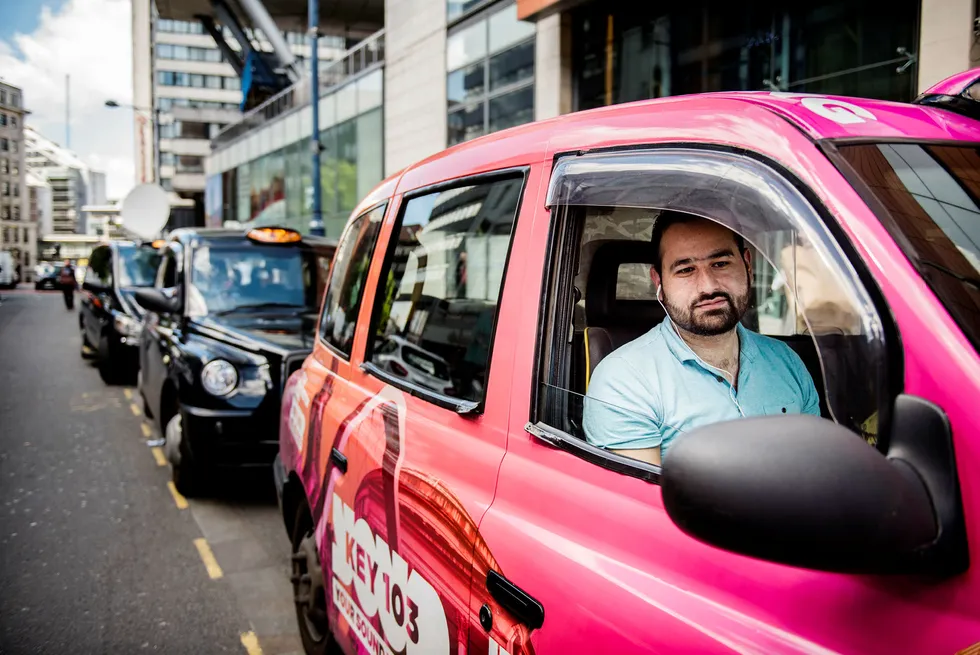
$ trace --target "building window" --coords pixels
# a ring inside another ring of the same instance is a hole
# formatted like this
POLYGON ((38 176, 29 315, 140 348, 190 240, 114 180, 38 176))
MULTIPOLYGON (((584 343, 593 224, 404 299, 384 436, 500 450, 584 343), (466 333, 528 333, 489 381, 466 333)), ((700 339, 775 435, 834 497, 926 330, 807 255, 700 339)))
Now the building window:
POLYGON ((10 150, 10 146, 9 142, 7 138, 0 138, 0 151, 2 151, 6 152, 10 150))
POLYGON ((170 152, 161 152, 161 165, 168 166, 173 166, 175 163, 175 157, 174 153, 170 152))
POLYGON ((221 79, 223 79, 224 89, 229 90, 240 90, 241 86, 239 79, 236 77, 225 77, 221 79))
POLYGON ((20 104, 20 99, 18 94, 12 92, 11 97, 11 105, 17 108, 20 104))
POLYGON ((11 114, 10 119, 10 125, 13 127, 17 127, 17 117, 11 114))
POLYGON ((198 156, 179 155, 176 159, 176 173, 203 173, 203 158, 198 156))
POLYGON ((0 159, 0 174, 9 174, 10 170, 9 165, 9 160, 4 158, 5 159, 0 159))
POLYGON ((163 32, 190 34, 204 34, 203 26, 200 23, 174 20, 158 19, 156 23, 157 30, 163 32))
POLYGON ((703 3, 687 8, 682 4, 609 2, 588 4, 572 10, 575 111, 619 103, 673 95, 719 91, 756 90, 848 95, 909 102, 916 93, 917 65, 904 68, 899 48, 915 53, 918 46, 917 23, 920 3, 914 0, 897 0, 889 5, 887 19, 882 20, 879 7, 870 0, 835 0, 785 5, 754 0, 726 5, 703 3))
POLYGON ((497 7, 453 30, 447 40, 448 142, 453 145, 487 133, 534 121, 534 25, 517 20, 517 7, 512 3, 502 8, 497 7))
POLYGON ((6 104, 7 102, 7 92, 4 90, 0 89, 0 104, 6 104))
MULTIPOLYGON (((222 77, 212 76, 208 75, 210 76, 206 76, 206 87, 213 89, 222 89, 222 77)), ((230 79, 229 77, 224 79, 230 79)))
POLYGON ((7 115, 4 113, 0 112, 0 126, 6 126, 8 123, 7 115))
POLYGON ((487 4, 487 0, 448 0, 447 5, 447 18, 450 23, 456 19, 473 10, 482 5, 487 4))
POLYGON ((10 197, 10 183, 7 181, 3 181, 0 185, 0 193, 5 197, 10 197))

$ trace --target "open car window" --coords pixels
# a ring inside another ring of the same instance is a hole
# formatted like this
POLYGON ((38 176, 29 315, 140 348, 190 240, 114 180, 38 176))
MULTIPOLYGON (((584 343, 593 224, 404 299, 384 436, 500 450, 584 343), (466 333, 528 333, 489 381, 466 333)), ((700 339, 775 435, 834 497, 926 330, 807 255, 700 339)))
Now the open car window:
MULTIPOLYGON (((852 266, 812 205, 787 178, 762 162, 736 153, 667 149, 568 156, 557 162, 547 198, 553 221, 554 254, 545 311, 547 326, 537 396, 535 421, 586 442, 589 403, 606 423, 620 419, 642 431, 673 431, 676 437, 691 427, 673 423, 655 406, 622 401, 628 390, 612 395, 587 394, 597 357, 605 357, 663 323, 665 311, 650 277, 652 229, 662 212, 682 213, 716 222, 742 237, 752 257, 752 281, 741 327, 779 340, 795 353, 786 357, 803 365, 819 396, 819 413, 877 445, 891 404, 885 329, 871 299, 852 266)), ((808 398, 804 409, 799 401, 775 397, 755 404, 752 414, 816 413, 816 398, 808 398)), ((592 447, 587 443, 575 445, 587 452, 592 447)))

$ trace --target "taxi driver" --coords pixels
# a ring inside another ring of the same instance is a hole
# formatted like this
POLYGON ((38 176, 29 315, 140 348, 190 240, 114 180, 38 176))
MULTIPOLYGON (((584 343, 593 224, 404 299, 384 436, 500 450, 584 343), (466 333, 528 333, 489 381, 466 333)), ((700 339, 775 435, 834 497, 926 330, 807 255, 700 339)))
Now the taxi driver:
POLYGON ((798 355, 782 342, 750 331, 739 323, 748 308, 751 285, 751 254, 740 235, 713 221, 678 212, 663 212, 655 223, 651 246, 657 253, 651 276, 668 318, 642 336, 614 351, 600 362, 591 377, 584 405, 584 429, 590 444, 659 466, 675 438, 699 426, 746 416, 797 413, 819 415, 819 398, 811 377, 798 355))

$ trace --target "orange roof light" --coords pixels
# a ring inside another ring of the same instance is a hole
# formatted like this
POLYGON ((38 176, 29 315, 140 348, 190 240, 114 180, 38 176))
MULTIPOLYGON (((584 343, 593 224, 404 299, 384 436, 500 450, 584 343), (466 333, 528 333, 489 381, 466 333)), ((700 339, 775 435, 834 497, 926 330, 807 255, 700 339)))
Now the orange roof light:
POLYGON ((256 228, 251 230, 247 234, 247 238, 256 241, 266 243, 292 243, 300 241, 302 237, 297 231, 289 229, 279 228, 256 228))
POLYGON ((166 242, 164 239, 158 239, 151 242, 150 246, 155 249, 158 249, 164 246, 166 242))

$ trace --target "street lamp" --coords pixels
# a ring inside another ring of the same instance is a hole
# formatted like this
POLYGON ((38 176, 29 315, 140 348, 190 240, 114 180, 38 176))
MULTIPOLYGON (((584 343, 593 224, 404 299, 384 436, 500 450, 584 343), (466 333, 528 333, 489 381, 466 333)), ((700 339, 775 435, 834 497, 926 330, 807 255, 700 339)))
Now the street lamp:
POLYGON ((111 108, 116 108, 123 107, 132 109, 136 111, 148 113, 153 112, 154 153, 154 176, 156 183, 162 186, 161 170, 160 131, 160 115, 161 111, 159 107, 151 109, 118 102, 110 99, 105 101, 105 106, 111 108))

